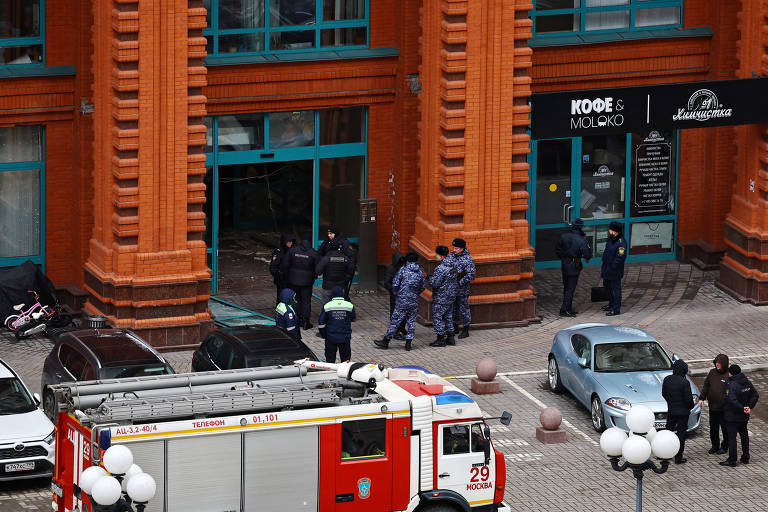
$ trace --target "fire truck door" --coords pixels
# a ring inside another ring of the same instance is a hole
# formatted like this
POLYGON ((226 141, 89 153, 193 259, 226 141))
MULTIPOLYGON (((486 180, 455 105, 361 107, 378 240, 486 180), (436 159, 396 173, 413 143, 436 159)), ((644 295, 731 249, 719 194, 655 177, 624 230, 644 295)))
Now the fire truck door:
MULTIPOLYGON (((359 419, 340 421, 337 439, 335 494, 336 510, 348 512, 364 510, 368 512, 382 512, 391 510, 393 468, 392 421, 383 416, 371 419, 359 419)), ((402 479, 408 477, 401 474, 402 479)))
POLYGON ((156 490, 155 497, 146 504, 145 512, 163 512, 166 510, 164 501, 165 491, 165 443, 162 439, 153 441, 144 441, 131 443, 126 445, 131 449, 134 457, 134 463, 141 467, 144 472, 152 476, 156 483, 156 490))
POLYGON ((493 456, 486 466, 484 450, 485 442, 482 433, 482 423, 456 423, 442 424, 437 427, 437 458, 435 488, 439 489, 452 490, 464 496, 472 507, 492 503, 494 495, 495 467, 493 456))

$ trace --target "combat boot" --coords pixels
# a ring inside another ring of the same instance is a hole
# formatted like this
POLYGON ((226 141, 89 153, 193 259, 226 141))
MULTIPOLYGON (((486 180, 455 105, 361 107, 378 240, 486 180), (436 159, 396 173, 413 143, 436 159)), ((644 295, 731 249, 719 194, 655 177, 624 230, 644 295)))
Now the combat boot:
POLYGON ((430 342, 430 346, 435 347, 442 347, 446 346, 446 336, 444 335, 438 335, 436 339, 436 340, 431 343, 430 342))
POLYGON ((461 332, 458 336, 459 339, 463 339, 468 337, 469 335, 469 326, 467 325, 468 326, 464 326, 461 332))
POLYGON ((385 336, 380 340, 374 340, 374 345, 379 348, 382 349, 388 349, 388 347, 390 340, 391 339, 386 336, 385 336))
POLYGON ((460 330, 460 328, 458 324, 453 324, 453 334, 459 334, 460 330))
POLYGON ((410 339, 406 339, 405 342, 405 349, 406 351, 410 351, 412 347, 412 340, 410 339))
POLYGON ((455 340, 454 335, 453 333, 448 333, 445 338, 445 344, 451 346, 455 346, 456 344, 455 340))

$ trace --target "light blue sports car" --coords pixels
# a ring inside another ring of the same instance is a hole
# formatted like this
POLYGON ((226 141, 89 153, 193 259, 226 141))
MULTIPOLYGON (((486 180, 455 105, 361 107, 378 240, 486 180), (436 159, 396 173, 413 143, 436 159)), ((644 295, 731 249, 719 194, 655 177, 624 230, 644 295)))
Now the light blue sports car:
MULTIPOLYGON (((548 382, 551 390, 557 392, 568 390, 579 401, 590 410, 594 429, 599 432, 614 426, 627 430, 625 415, 632 405, 644 404, 654 412, 656 430, 666 427, 667 405, 661 393, 663 379, 672 373, 671 366, 677 355, 670 357, 656 339, 642 329, 598 323, 584 323, 564 329, 555 334, 548 362, 548 382)), ((695 406, 689 416, 688 431, 696 430, 700 423, 701 409, 698 403, 699 390, 689 378, 695 406)))

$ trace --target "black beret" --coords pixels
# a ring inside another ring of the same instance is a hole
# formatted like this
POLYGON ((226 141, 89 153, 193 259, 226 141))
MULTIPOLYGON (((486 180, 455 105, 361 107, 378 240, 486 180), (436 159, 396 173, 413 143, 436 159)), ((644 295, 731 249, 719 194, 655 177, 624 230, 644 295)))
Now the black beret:
POLYGON ((466 242, 464 239, 460 238, 455 238, 452 242, 452 246, 455 247, 462 248, 462 249, 466 248, 466 242))
POLYGON ((623 232, 623 225, 620 223, 616 221, 612 221, 609 225, 609 229, 619 233, 623 232))
POLYGON ((405 258, 407 262, 418 262, 419 258, 417 253, 411 251, 406 254, 405 258))

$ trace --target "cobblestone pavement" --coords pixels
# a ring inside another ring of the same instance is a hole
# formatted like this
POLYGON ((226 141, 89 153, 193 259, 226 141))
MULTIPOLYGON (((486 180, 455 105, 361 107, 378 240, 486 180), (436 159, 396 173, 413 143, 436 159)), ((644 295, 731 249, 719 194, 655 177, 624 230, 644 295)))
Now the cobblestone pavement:
MULTIPOLYGON (((507 500, 515 510, 548 511, 586 511, 609 502, 616 510, 631 510, 634 503, 635 482, 630 474, 614 472, 597 447, 599 437, 592 429, 588 413, 569 395, 555 395, 544 387, 546 359, 555 332, 577 322, 603 322, 645 328, 669 350, 689 361, 692 367, 707 368, 713 356, 722 351, 739 364, 767 364, 766 309, 737 302, 714 286, 717 272, 706 272, 675 262, 628 265, 623 287, 625 298, 621 317, 605 317, 598 303, 589 303, 589 287, 599 284, 599 268, 587 267, 582 274, 574 305, 580 313, 576 319, 558 317, 562 288, 559 270, 538 270, 534 279, 541 322, 520 328, 470 331, 470 338, 458 341, 457 346, 438 349, 427 346, 435 337, 429 328, 417 326, 414 350, 406 354, 400 342, 392 341, 389 350, 377 350, 371 341, 384 335, 388 313, 388 297, 384 294, 351 294, 359 315, 353 329, 353 360, 382 362, 386 365, 420 364, 443 376, 458 376, 453 382, 469 391, 468 374, 472 374, 477 361, 484 357, 494 357, 500 370, 502 394, 475 397, 488 416, 498 416, 504 409, 513 412, 515 420, 509 427, 494 425, 495 444, 507 455, 507 500), (542 405, 559 407, 567 423, 568 442, 563 445, 543 445, 533 437, 542 405)), ((728 469, 716 465, 721 457, 708 455, 707 417, 702 418, 703 429, 686 444, 687 465, 671 467, 665 475, 648 474, 644 481, 646 508, 654 510, 680 507, 690 511, 709 510, 716 494, 738 500, 740 511, 763 511, 768 497, 768 458, 763 440, 768 438, 767 415, 757 414, 750 424, 753 456, 751 465, 728 469)), ((45 338, 15 342, 7 334, 0 334, 0 356, 12 365, 33 391, 39 391, 42 362, 51 345, 45 338)), ((50 502, 47 482, 34 481, 0 485, 0 512, 26 510, 49 510, 50 502)), ((165 353, 177 372, 190 370, 191 350, 165 353)), ((311 331, 304 331, 304 339, 317 354, 323 354, 323 342, 311 331)), ((763 404, 768 402, 768 377, 762 373, 754 375, 757 388, 763 392, 763 404)), ((241 304, 243 289, 224 297, 241 304)), ((313 302, 313 316, 316 320, 320 302, 313 302)))

